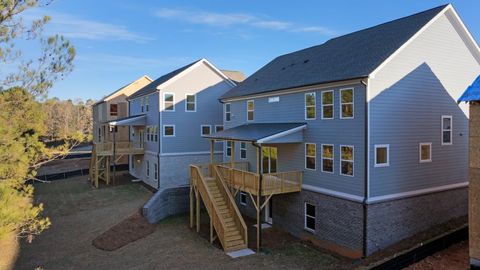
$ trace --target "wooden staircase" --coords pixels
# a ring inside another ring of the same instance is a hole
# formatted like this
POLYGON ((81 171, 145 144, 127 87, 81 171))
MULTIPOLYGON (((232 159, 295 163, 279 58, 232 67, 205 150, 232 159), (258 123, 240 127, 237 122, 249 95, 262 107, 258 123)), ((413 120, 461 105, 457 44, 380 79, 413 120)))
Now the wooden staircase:
POLYGON ((247 248, 248 243, 247 228, 245 223, 237 207, 233 197, 230 191, 220 178, 218 171, 214 165, 209 165, 207 170, 191 165, 191 227, 193 227, 193 192, 195 193, 197 206, 197 232, 199 229, 199 202, 200 196, 203 201, 209 215, 210 216, 211 242, 214 240, 212 228, 214 228, 217 236, 225 251, 228 252, 247 248), (201 173, 206 170, 206 176, 201 173))

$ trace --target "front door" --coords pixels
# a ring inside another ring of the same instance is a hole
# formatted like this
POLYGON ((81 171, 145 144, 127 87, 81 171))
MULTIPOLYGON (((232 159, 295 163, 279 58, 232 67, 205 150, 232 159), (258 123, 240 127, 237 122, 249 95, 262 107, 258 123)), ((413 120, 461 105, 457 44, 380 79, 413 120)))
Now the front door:
POLYGON ((277 162, 278 156, 276 147, 262 147, 262 173, 276 173, 277 171, 277 162))

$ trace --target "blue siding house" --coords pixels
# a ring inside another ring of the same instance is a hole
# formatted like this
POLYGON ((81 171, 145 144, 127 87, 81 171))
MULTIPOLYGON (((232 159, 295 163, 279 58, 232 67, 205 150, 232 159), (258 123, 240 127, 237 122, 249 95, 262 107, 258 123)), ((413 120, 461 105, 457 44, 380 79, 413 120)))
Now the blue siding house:
MULTIPOLYGON (((366 256, 432 227, 467 215, 468 161, 468 110, 456 101, 468 85, 480 72, 480 49, 451 5, 446 5, 332 39, 320 45, 279 56, 220 97, 223 108, 223 131, 204 136, 214 140, 224 140, 223 162, 231 164, 229 168, 219 165, 204 175, 206 186, 218 186, 213 182, 215 177, 227 181, 235 191, 238 208, 243 214, 253 215, 260 205, 264 205, 261 219, 296 236, 349 257, 366 256), (281 173, 301 172, 301 190, 283 191, 284 185, 293 182, 281 173), (274 178, 282 182, 281 192, 268 192, 269 185, 273 185, 274 178), (257 190, 249 188, 247 183, 250 176, 254 184, 259 186, 257 190)), ((201 185, 201 177, 195 174, 196 185, 201 185)), ((217 234, 223 230, 215 227, 217 234)), ((229 247, 227 240, 223 247, 229 247)))

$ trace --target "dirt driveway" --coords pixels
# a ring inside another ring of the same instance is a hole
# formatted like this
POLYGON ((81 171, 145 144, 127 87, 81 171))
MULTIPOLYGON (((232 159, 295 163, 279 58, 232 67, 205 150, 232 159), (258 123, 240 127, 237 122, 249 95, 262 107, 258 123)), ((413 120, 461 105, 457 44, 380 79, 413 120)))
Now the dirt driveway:
POLYGON ((46 214, 52 219, 52 226, 31 244, 21 243, 21 250, 14 269, 34 269, 39 266, 46 270, 55 269, 220 269, 351 269, 355 267, 351 262, 322 252, 297 242, 285 247, 242 258, 232 259, 221 250, 209 244, 207 240, 188 228, 187 216, 179 216, 168 219, 156 225, 155 232, 146 237, 114 251, 104 251, 96 249, 91 243, 94 238, 137 211, 152 194, 139 184, 130 184, 98 189, 92 189, 84 176, 46 184, 37 184, 36 189, 36 200, 44 203, 46 214))

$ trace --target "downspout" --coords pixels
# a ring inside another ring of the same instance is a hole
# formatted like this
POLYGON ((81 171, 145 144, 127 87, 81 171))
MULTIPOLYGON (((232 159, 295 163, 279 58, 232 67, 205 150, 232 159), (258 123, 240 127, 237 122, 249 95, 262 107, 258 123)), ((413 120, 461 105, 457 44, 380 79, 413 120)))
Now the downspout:
POLYGON ((364 138, 365 142, 364 143, 365 147, 364 156, 365 154, 364 160, 365 164, 364 183, 364 197, 362 205, 363 205, 363 223, 362 256, 363 258, 367 257, 368 247, 367 249, 368 243, 368 221, 367 223, 368 215, 368 208, 369 186, 368 180, 369 174, 369 165, 370 167, 369 158, 369 113, 368 90, 368 77, 366 82, 362 80, 360 81, 365 87, 365 102, 364 107, 365 123, 364 128, 365 134, 364 138))

